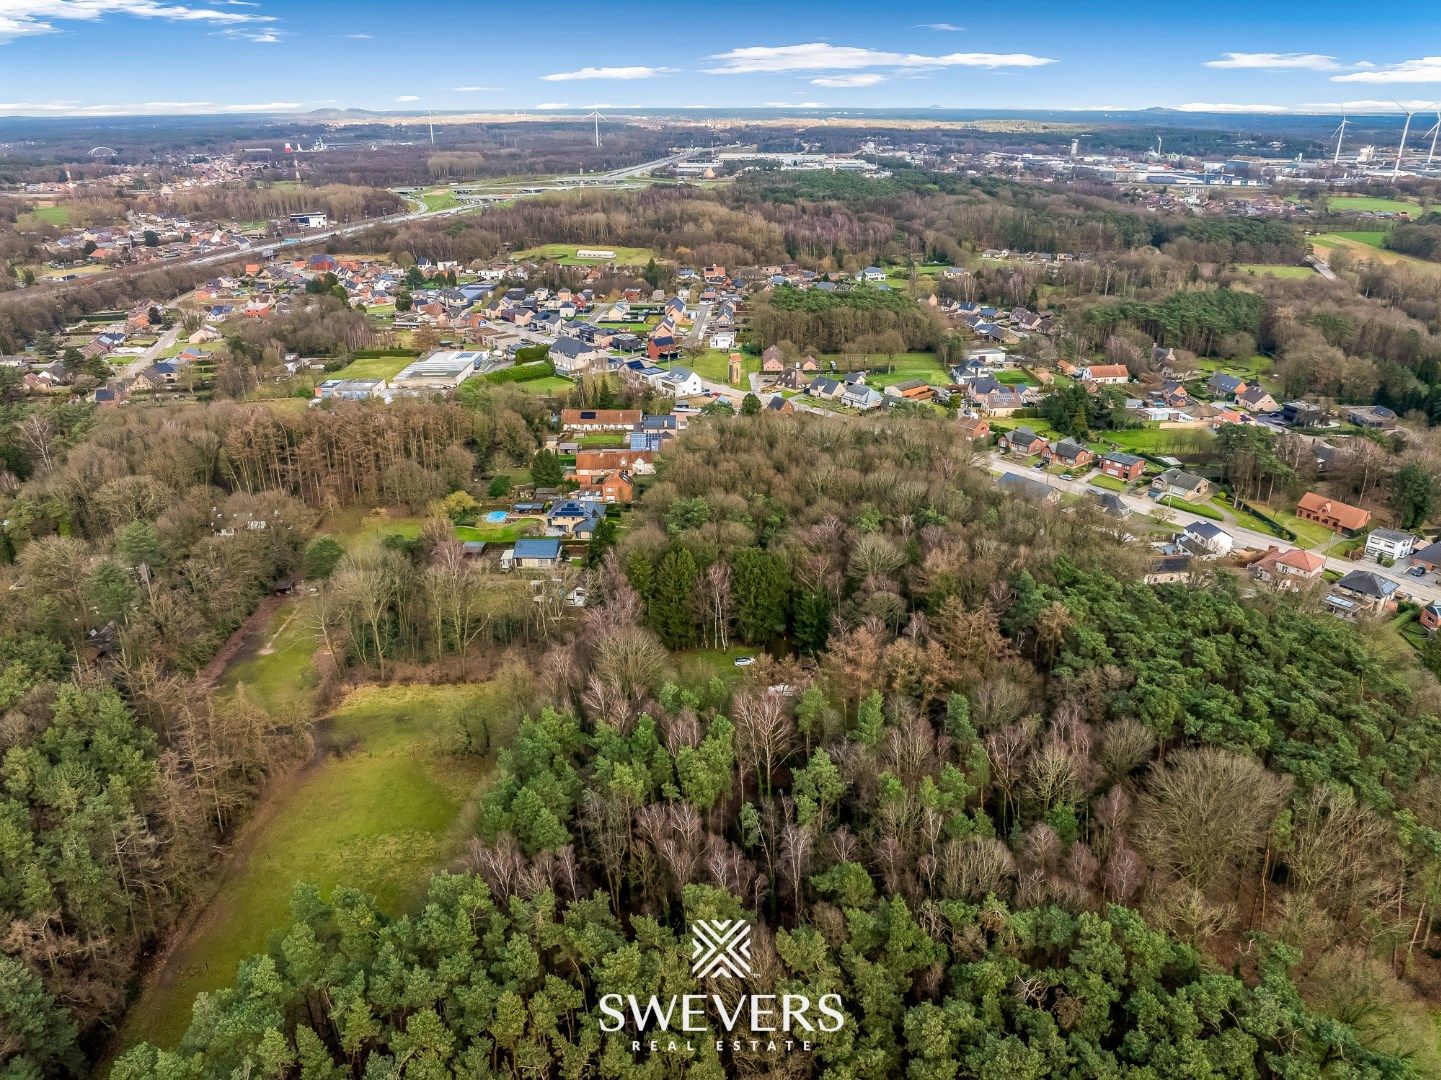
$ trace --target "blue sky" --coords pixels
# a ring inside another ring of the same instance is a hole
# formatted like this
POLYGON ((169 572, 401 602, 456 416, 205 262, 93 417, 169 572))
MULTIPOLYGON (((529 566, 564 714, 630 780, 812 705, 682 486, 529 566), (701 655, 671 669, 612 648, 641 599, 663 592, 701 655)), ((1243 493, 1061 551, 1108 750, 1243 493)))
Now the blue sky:
POLYGON ((1419 4, 1211 0, 1196 4, 1038 0, 1020 7, 895 0, 881 3, 735 0, 725 4, 433 1, 421 4, 343 0, 0 0, 0 114, 77 115, 284 111, 347 107, 402 111, 684 106, 747 107, 1142 108, 1160 106, 1206 111, 1394 111, 1394 99, 1425 109, 1441 98, 1441 45, 1441 7, 1419 4))

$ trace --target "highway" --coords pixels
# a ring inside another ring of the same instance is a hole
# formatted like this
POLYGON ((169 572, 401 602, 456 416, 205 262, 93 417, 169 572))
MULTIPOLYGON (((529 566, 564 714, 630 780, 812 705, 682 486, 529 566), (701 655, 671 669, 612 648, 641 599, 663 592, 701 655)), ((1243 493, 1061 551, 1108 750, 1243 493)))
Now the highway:
MULTIPOLYGON (((123 267, 71 281, 33 285, 29 289, 47 291, 89 285, 115 277, 180 266, 203 266, 229 263, 245 257, 271 251, 278 255, 287 249, 305 247, 355 235, 376 226, 405 224, 412 221, 471 213, 480 209, 480 204, 465 204, 444 209, 412 211, 303 233, 272 242, 239 245, 187 258, 123 267)), ((627 181, 699 155, 716 153, 716 148, 695 148, 655 160, 605 173, 558 177, 528 185, 525 190, 493 193, 495 197, 507 200, 537 196, 574 188, 579 185, 590 186, 622 185, 627 181)))

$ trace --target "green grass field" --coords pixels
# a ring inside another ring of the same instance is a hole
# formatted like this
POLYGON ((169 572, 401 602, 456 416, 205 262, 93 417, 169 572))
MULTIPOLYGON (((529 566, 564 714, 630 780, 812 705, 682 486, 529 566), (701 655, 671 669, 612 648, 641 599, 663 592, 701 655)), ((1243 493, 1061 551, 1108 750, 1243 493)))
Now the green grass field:
POLYGON ((428 211, 432 212, 454 208, 461 205, 461 201, 454 193, 451 186, 447 185, 425 190, 418 197, 423 200, 428 211))
POLYGON ((1150 425, 1141 428, 1100 433, 1095 437, 1099 443, 1112 443, 1127 451, 1164 456, 1190 453, 1208 444, 1214 438, 1210 433, 1197 429, 1161 429, 1150 425))
POLYGON ((505 384, 511 388, 534 394, 557 394, 566 392, 575 388, 576 383, 559 376, 546 376, 541 378, 520 382, 505 384))
POLYGON ((299 707, 308 711, 310 694, 314 687, 314 671, 311 661, 319 643, 308 619, 305 605, 302 601, 283 605, 259 637, 254 653, 234 663, 226 672, 221 683, 224 692, 235 693, 243 687, 267 709, 277 711, 299 707))
POLYGON ((1333 196, 1326 201, 1329 210, 1336 211, 1409 213, 1418 215, 1422 209, 1420 205, 1413 201, 1370 196, 1333 196))
POLYGON ((18 214, 16 222, 17 226, 23 229, 28 226, 48 225, 62 228, 71 222, 71 209, 63 204, 53 206, 36 207, 18 214))
POLYGON ((1326 235, 1337 237, 1380 250, 1384 245, 1384 241, 1387 234, 1386 230, 1358 230, 1354 231, 1340 231, 1326 235))
MULTIPOLYGON (((934 354, 927 352, 897 353, 893 360, 877 355, 870 356, 867 361, 872 373, 868 378, 868 384, 880 389, 887 385, 918 378, 933 384, 948 385, 951 381, 950 375, 934 354)), ((816 355, 822 374, 829 373, 829 362, 834 360, 840 373, 849 370, 848 359, 840 353, 816 355)))
POLYGON ((429 872, 449 861, 464 839, 457 825, 487 770, 485 761, 448 754, 447 739, 457 711, 488 708, 491 691, 486 685, 452 687, 369 687, 356 690, 334 713, 321 737, 333 752, 306 771, 282 782, 256 817, 242 829, 214 899, 127 1016, 118 1041, 123 1048, 145 1041, 172 1047, 187 1028, 195 995, 230 985, 239 961, 264 949, 276 928, 283 926, 293 887, 305 881, 327 894, 340 883, 373 894, 384 911, 399 912, 423 891, 429 872))
POLYGON ((517 252, 511 258, 515 260, 529 259, 558 262, 562 265, 595 265, 612 262, 618 265, 644 266, 651 258, 661 262, 661 258, 652 248, 626 247, 597 243, 585 245, 565 244, 542 245, 517 252), (614 251, 614 259, 579 259, 575 253, 580 249, 614 251))
POLYGON ((1117 478, 1103 474, 1097 474, 1088 481, 1090 485, 1110 491, 1121 492, 1128 490, 1129 485, 1117 478))
POLYGON ((345 367, 332 374, 327 374, 325 378, 346 379, 366 379, 370 378, 389 379, 416 359, 408 354, 394 356, 370 357, 353 361, 345 367))
MULTIPOLYGON (((684 359, 679 364, 689 367, 704 379, 725 384, 729 373, 729 357, 732 350, 709 349, 692 357, 684 359)), ((743 354, 742 370, 747 374, 760 372, 761 361, 759 357, 743 354)))
POLYGON ((1224 515, 1213 506, 1195 503, 1172 496, 1166 496, 1160 500, 1161 504, 1175 509, 1213 520, 1224 520, 1224 515))
POLYGON ((1316 272, 1308 266, 1298 266, 1279 264, 1237 264, 1237 270, 1246 273, 1259 276, 1267 276, 1285 279, 1304 279, 1316 276, 1316 272))

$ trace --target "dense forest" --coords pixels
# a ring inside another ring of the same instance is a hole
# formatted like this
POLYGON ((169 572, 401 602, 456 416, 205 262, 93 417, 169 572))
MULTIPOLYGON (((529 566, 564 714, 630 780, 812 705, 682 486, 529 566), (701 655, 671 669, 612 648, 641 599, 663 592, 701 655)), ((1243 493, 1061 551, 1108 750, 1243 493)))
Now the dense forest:
POLYGON ((189 1033, 175 1050, 137 1047, 116 1066, 120 1078, 483 1074, 941 1076, 1157 1075, 1410 1077, 1440 1068, 1422 994, 1435 986, 1433 917, 1441 855, 1435 805, 1438 685, 1426 671, 1383 662, 1361 634, 1286 597, 1244 599, 1222 577, 1162 588, 1139 584, 1132 558, 1084 512, 1015 511, 938 419, 888 418, 879 431, 815 418, 760 417, 700 421, 663 460, 633 528, 597 575, 604 602, 538 660, 528 716, 507 731, 469 852, 413 915, 390 920, 357 893, 296 891, 290 926, 223 991, 198 1001, 189 1033), (755 923, 751 976, 718 991, 733 1005, 741 994, 838 994, 846 1022, 790 1055, 727 1040, 634 1053, 635 1028, 603 1028, 602 996, 703 992, 685 963, 685 925, 698 918, 743 918, 755 923), (739 679, 678 680, 672 650, 742 642, 770 650, 739 679))
MULTIPOLYGON (((262 405, 220 405, 114 413, 96 425, 89 409, 64 406, 30 412, 10 428, 17 472, 6 472, 0 594, 0 987, 0 1076, 25 1078, 81 1073, 121 1011, 141 959, 204 889, 217 852, 267 779, 310 754, 309 717, 291 709, 268 710, 245 695, 221 700, 202 669, 279 578, 316 565, 311 536, 321 512, 379 502, 421 509, 468 484, 476 471, 528 462, 536 449, 540 402, 499 389, 466 405, 338 403, 298 413, 278 413, 262 405)), ((498 637, 526 633, 546 614, 505 581, 482 585, 457 559, 450 572, 416 570, 406 612, 444 636, 441 648, 453 652, 476 640, 486 604, 498 637)), ((332 633, 343 661, 348 622, 387 580, 381 568, 351 558, 341 549, 323 562, 334 580, 332 633)))

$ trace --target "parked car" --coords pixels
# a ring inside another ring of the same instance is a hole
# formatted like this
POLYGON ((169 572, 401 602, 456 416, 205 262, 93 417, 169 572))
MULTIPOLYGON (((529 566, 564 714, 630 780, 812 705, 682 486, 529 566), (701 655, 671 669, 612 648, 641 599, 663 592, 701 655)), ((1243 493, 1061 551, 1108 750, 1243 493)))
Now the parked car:
POLYGON ((1421 566, 1416 566, 1411 568, 1407 571, 1408 575, 1419 578, 1424 577, 1426 572, 1425 568, 1421 566))
POLYGON ((756 658, 753 656, 743 656, 735 658, 734 666, 741 667, 750 666, 756 662, 756 658))

